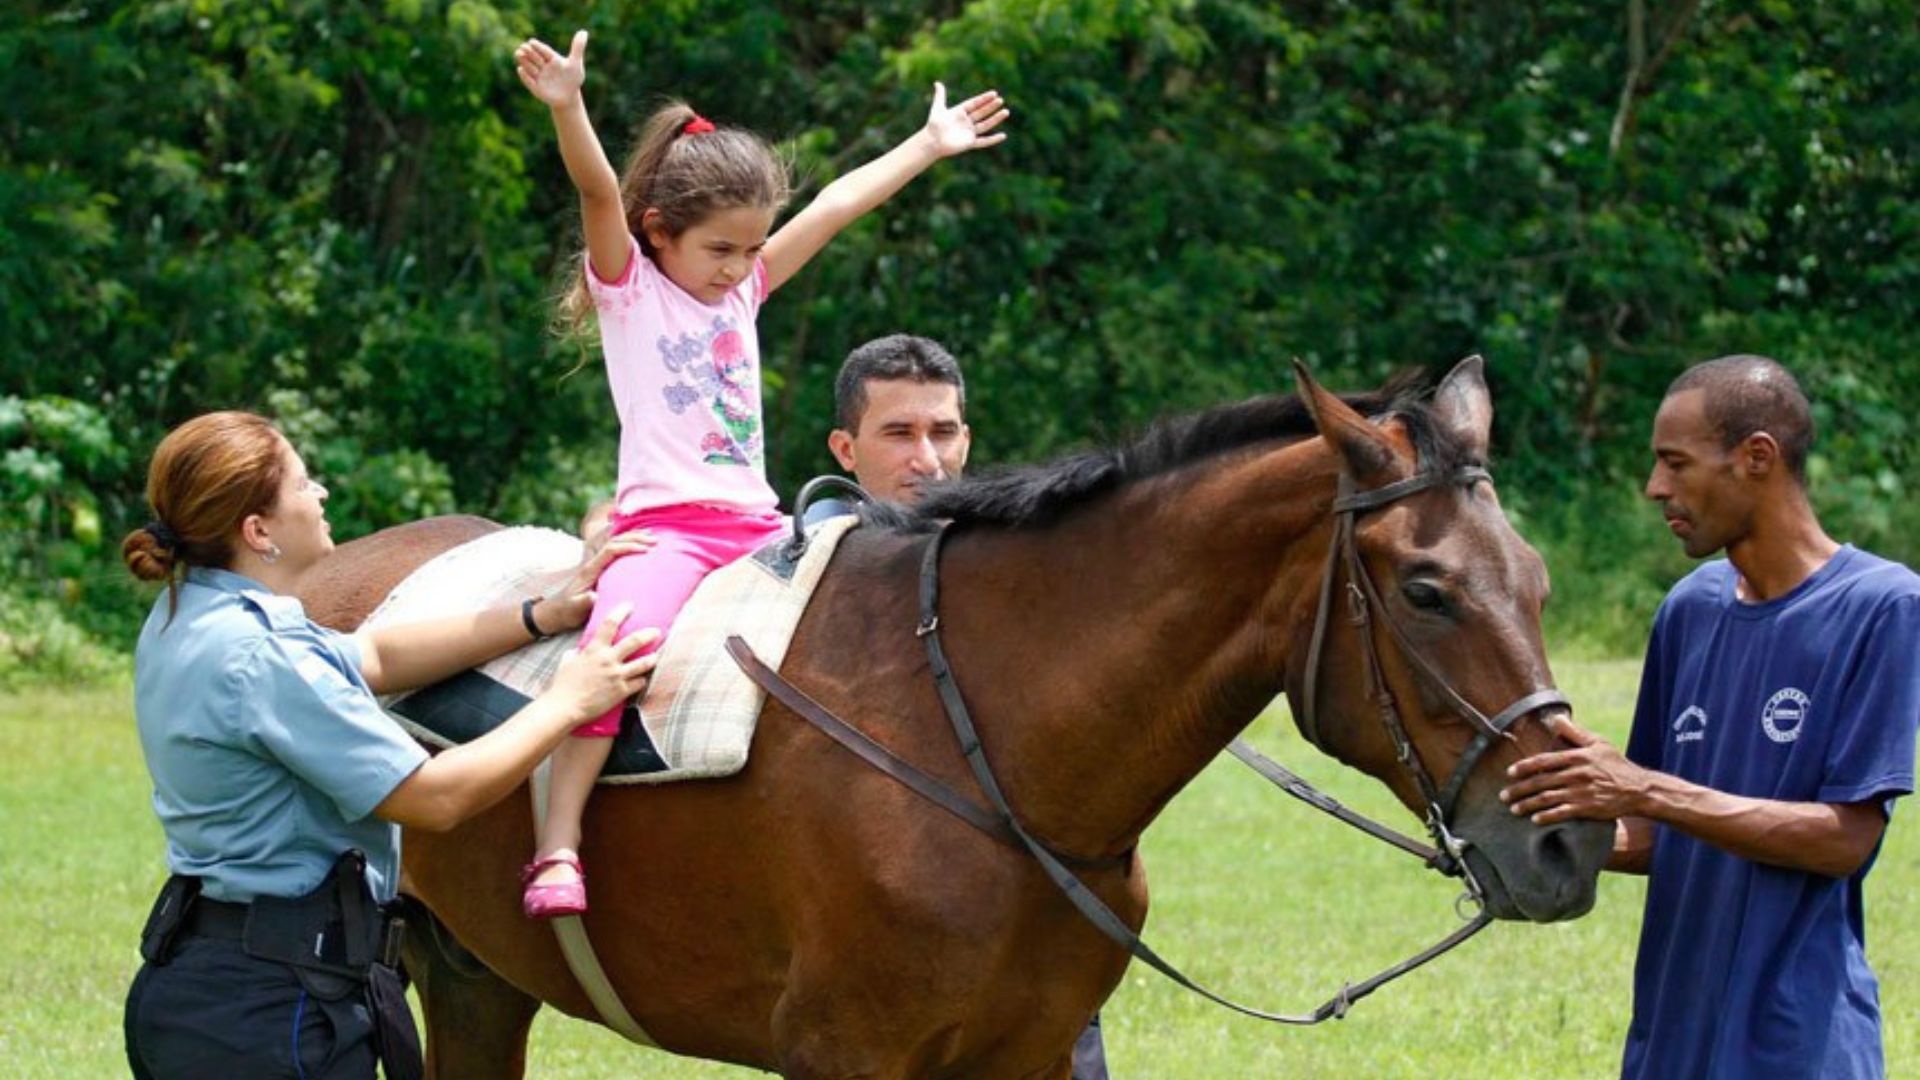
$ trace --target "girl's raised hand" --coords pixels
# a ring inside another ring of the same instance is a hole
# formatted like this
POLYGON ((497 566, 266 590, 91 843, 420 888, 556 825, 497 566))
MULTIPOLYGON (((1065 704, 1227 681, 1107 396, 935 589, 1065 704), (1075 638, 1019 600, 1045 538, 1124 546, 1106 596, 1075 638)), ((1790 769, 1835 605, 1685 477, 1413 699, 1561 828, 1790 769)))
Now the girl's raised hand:
POLYGON ((942 157, 996 145, 1006 139, 1005 133, 989 134, 1011 115, 999 93, 991 90, 975 96, 951 108, 946 105, 946 90, 942 83, 936 81, 933 100, 925 129, 942 157))
POLYGON ((574 101, 584 83, 585 75, 584 55, 589 33, 583 29, 576 32, 572 40, 569 53, 565 57, 539 39, 529 39, 515 49, 516 74, 532 94, 547 105, 556 107, 574 101))

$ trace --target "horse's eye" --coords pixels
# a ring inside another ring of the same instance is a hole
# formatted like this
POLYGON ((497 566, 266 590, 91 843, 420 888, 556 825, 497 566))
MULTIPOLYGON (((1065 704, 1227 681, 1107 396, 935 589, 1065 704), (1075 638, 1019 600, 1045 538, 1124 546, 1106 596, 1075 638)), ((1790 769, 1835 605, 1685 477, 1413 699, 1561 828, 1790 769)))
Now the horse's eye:
POLYGON ((1422 581, 1413 581, 1404 585, 1402 591, 1408 603, 1416 610, 1438 614, 1445 614, 1448 605, 1444 593, 1438 588, 1430 583, 1422 581))

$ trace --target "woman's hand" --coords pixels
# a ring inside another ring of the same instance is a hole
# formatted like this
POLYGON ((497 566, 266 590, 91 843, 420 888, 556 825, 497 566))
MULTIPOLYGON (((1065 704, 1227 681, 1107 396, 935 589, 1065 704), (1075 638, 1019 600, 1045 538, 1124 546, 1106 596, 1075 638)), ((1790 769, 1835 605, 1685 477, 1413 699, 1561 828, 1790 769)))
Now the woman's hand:
POLYGON ((596 597, 594 587, 602 572, 615 559, 649 550, 655 543, 655 535, 646 529, 611 536, 597 546, 589 542, 584 551, 581 563, 558 596, 541 600, 536 606, 536 619, 543 632, 551 636, 577 629, 587 622, 596 597))
POLYGON ((585 79, 584 55, 589 33, 583 29, 576 32, 572 40, 569 53, 563 56, 539 39, 529 39, 516 48, 514 55, 517 76, 534 96, 551 107, 558 107, 577 100, 585 79))
POLYGON ((545 696, 554 697, 562 707, 583 721, 600 715, 643 691, 656 662, 657 652, 631 659, 637 651, 656 643, 662 634, 657 628, 643 628, 615 642, 614 635, 630 613, 633 605, 624 602, 609 611, 586 646, 564 659, 545 696))
POLYGON ((975 96, 956 106, 949 108, 946 103, 946 90, 942 83, 936 81, 934 96, 924 131, 929 137, 939 156, 945 157, 992 146, 1004 141, 1005 133, 989 134, 1011 115, 998 92, 990 90, 975 96))

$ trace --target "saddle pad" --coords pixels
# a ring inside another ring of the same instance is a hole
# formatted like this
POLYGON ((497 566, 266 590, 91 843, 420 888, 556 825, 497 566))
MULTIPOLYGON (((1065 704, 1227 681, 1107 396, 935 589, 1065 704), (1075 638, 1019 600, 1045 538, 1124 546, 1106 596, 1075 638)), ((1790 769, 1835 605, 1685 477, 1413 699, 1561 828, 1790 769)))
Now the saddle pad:
MULTIPOLYGON (((629 705, 601 783, 654 783, 731 775, 744 766, 764 694, 725 654, 724 639, 737 632, 772 666, 780 665, 800 618, 842 535, 858 521, 846 515, 809 528, 809 543, 797 562, 785 556, 786 537, 705 577, 677 618, 660 656, 660 664, 638 706, 629 705)), ((443 553, 407 577, 366 621, 368 626, 395 624, 499 606, 561 588, 580 560, 580 539, 554 530, 521 527, 502 530, 443 553)), ((571 633, 533 643, 431 687, 385 699, 386 709, 416 738, 441 748, 464 742, 495 727, 548 687, 561 660, 577 646, 577 635, 571 633)))

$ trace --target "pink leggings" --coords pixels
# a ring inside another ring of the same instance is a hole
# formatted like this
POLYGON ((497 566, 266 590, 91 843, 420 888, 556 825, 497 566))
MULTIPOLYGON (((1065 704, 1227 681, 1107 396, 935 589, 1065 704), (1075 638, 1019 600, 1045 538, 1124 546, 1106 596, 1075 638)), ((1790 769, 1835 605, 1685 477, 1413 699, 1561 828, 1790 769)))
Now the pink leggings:
MULTIPOLYGON (((688 503, 626 514, 615 511, 611 517, 611 535, 644 529, 654 533, 655 545, 647 551, 619 558, 604 569, 597 583, 595 605, 582 634, 582 643, 591 639, 609 609, 624 601, 634 605, 615 639, 640 629, 659 628, 664 637, 641 653, 658 650, 682 606, 708 573, 753 552, 785 531, 787 518, 776 513, 746 514, 688 503)), ((576 737, 610 737, 617 734, 624 704, 573 730, 576 737)))

